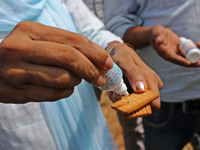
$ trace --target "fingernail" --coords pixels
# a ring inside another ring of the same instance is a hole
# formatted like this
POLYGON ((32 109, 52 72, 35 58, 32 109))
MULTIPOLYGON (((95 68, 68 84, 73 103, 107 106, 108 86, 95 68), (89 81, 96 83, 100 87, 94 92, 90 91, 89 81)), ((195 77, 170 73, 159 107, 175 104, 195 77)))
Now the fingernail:
POLYGON ((113 66, 113 61, 111 57, 108 57, 105 63, 105 66, 107 69, 111 69, 113 66))
POLYGON ((137 81, 135 84, 135 85, 137 92, 144 92, 145 91, 145 87, 143 82, 141 81, 137 81))
POLYGON ((104 76, 100 76, 97 81, 97 86, 101 86, 105 85, 107 81, 105 77, 104 76))

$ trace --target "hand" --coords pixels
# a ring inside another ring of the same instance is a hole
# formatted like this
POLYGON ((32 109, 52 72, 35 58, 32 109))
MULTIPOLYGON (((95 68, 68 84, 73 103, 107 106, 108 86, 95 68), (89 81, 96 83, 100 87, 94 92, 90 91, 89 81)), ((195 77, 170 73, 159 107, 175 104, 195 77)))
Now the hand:
MULTIPOLYGON (((195 67, 197 67, 195 66, 200 67, 200 60, 194 64, 191 65, 195 67)), ((200 42, 196 42, 198 43, 195 43, 198 48, 200 49, 200 42)))
POLYGON ((60 29, 43 25, 35 22, 26 21, 18 24, 8 36, 4 39, 0 45, 0 102, 7 103, 20 103, 46 101, 54 101, 69 96, 73 93, 74 87, 80 83, 82 79, 84 79, 92 84, 97 86, 105 84, 106 80, 104 74, 113 66, 110 56, 99 46, 81 35, 60 29))
MULTIPOLYGON (((138 93, 143 92, 147 89, 149 89, 156 92, 159 92, 159 89, 162 88, 163 84, 161 80, 158 75, 143 62, 133 49, 125 44, 118 44, 112 51, 113 54, 112 58, 121 69, 124 74, 126 84, 128 87, 129 93, 134 91, 134 92, 138 93), (130 88, 129 86, 130 83, 130 88)), ((121 96, 116 94, 116 93, 111 92, 107 92, 108 95, 110 99, 114 102, 120 99, 122 97, 121 96)), ((151 106, 153 110, 156 110, 160 108, 160 97, 153 101, 152 100, 151 106)))
POLYGON ((180 44, 179 38, 174 32, 169 29, 164 27, 160 25, 154 25, 149 31, 149 40, 151 44, 158 54, 165 59, 173 63, 184 66, 200 66, 200 65, 196 64, 191 64, 191 62, 185 58, 185 57, 179 48, 179 42, 180 44))
POLYGON ((200 48, 200 42, 196 42, 198 43, 195 43, 198 48, 200 48))

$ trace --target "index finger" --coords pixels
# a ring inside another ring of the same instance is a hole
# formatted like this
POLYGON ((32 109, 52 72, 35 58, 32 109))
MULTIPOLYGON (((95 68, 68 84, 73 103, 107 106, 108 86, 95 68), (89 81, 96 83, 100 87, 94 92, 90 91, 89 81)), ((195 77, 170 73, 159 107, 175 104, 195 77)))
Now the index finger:
POLYGON ((28 56, 26 55, 25 59, 30 62, 47 65, 54 65, 60 67, 61 67, 70 71, 75 75, 86 80, 94 85, 101 85, 106 84, 101 80, 102 78, 100 71, 96 68, 96 66, 87 59, 83 54, 78 51, 76 51, 73 47, 66 45, 48 42, 36 41, 32 43, 34 48, 29 54, 28 56), (34 52, 34 55, 31 54, 34 52))
POLYGON ((20 23, 19 23, 17 28, 18 28, 28 33, 29 37, 33 40, 40 41, 47 41, 56 43, 65 44, 70 46, 73 47, 84 55, 94 64, 101 70, 103 70, 107 71, 112 68, 112 61, 107 61, 109 57, 109 54, 102 48, 100 46, 89 40, 85 37, 79 34, 68 31, 61 29, 44 25, 36 22, 25 21, 20 23))
POLYGON ((191 64, 191 62, 181 55, 179 55, 175 53, 176 54, 173 54, 169 55, 166 59, 176 64, 183 66, 190 66, 191 64))

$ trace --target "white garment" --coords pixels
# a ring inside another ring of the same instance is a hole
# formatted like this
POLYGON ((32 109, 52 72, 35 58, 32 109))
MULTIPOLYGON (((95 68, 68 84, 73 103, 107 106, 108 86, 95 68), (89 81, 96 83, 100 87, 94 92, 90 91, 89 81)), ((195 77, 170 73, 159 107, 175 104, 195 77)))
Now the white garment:
POLYGON ((78 33, 83 35, 93 41, 97 43, 102 47, 105 48, 109 42, 114 41, 118 41, 122 42, 122 39, 114 34, 107 30, 105 30, 104 24, 91 12, 82 0, 61 0, 64 6, 65 7, 66 7, 75 23, 78 33))
MULTIPOLYGON (((113 32, 122 37, 127 29, 131 27, 141 26, 146 27, 151 26, 156 24, 160 24, 174 31, 177 35, 185 37, 190 39, 195 42, 200 41, 200 19, 198 19, 200 15, 200 0, 135 0, 104 0, 105 6, 105 19, 106 27, 113 32)), ((200 68, 195 68, 191 67, 189 68, 176 65, 170 62, 165 60, 159 56, 151 46, 140 49, 138 54, 146 63, 150 67, 160 76, 165 86, 160 90, 161 100, 167 102, 181 102, 187 100, 193 99, 200 98, 200 68)))
POLYGON ((21 105, 22 104, 4 104, 0 103, 0 150, 39 150, 42 148, 48 148, 48 150, 57 150, 56 145, 52 136, 47 126, 43 116, 42 111, 40 107, 40 103, 29 103, 21 105))

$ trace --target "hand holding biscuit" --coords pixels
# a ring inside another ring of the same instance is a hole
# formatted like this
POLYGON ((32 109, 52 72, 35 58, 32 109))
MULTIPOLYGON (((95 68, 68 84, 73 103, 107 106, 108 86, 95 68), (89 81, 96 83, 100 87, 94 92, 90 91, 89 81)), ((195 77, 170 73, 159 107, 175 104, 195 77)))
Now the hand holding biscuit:
MULTIPOLYGON (((134 49, 129 46, 126 44, 118 44, 113 48, 112 53, 112 57, 116 64, 121 68, 124 75, 124 80, 128 88, 128 92, 131 93, 140 93, 145 91, 148 89, 159 93, 159 89, 162 88, 163 84, 159 76, 143 62, 134 50, 134 49)), ((150 103, 152 110, 156 110, 160 108, 160 97, 158 97, 150 103)), ((115 102, 120 99, 121 99, 121 96, 120 96, 115 93, 109 92, 107 93, 111 101, 115 102)))

